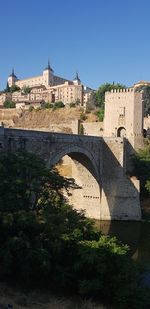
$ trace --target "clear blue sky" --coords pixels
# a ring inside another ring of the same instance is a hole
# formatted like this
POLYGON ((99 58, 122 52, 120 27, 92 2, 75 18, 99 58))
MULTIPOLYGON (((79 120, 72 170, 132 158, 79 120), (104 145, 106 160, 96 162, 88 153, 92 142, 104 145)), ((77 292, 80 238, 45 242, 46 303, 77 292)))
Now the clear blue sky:
POLYGON ((6 86, 7 78, 13 66, 19 79, 41 74, 43 69, 46 66, 48 57, 56 75, 72 79, 77 70, 83 83, 91 87, 96 88, 101 84, 107 82, 119 82, 129 86, 140 80, 150 80, 150 0, 145 0, 141 1, 137 0, 73 0, 4 0, 0 0, 0 90, 6 86))

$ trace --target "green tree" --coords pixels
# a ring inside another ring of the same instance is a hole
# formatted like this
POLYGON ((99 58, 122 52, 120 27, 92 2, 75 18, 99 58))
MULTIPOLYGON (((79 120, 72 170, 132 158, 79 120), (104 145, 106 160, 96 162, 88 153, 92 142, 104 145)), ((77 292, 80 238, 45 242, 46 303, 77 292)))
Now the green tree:
POLYGON ((134 164, 134 173, 138 178, 140 180, 141 186, 141 194, 145 196, 145 195, 149 195, 150 197, 150 144, 148 141, 148 145, 146 145, 144 149, 140 150, 135 156, 133 160, 134 164))
POLYGON ((29 112, 32 112, 34 110, 34 106, 30 105, 29 108, 29 112))
POLYGON ((102 84, 98 89, 96 92, 95 96, 95 100, 96 106, 103 108, 104 108, 105 94, 105 92, 110 91, 113 89, 122 89, 126 88, 126 86, 118 83, 114 84, 116 83, 111 84, 109 83, 104 83, 106 84, 102 84))
POLYGON ((10 92, 12 93, 16 91, 20 91, 20 87, 19 87, 16 85, 12 85, 10 88, 10 92))
POLYGON ((97 115, 100 122, 102 122, 104 118, 104 108, 100 108, 97 112, 96 110, 96 115, 97 115))
POLYGON ((4 92, 6 92, 6 93, 10 92, 10 88, 8 83, 7 81, 6 88, 5 87, 4 92))
POLYGON ((59 102, 55 102, 53 108, 53 109, 57 109, 65 107, 64 103, 61 101, 57 101, 59 102))
POLYGON ((89 111, 95 109, 95 108, 97 105, 97 100, 96 91, 93 91, 90 95, 90 97, 88 98, 86 106, 87 106, 87 110, 89 111))
MULTIPOLYGON (((12 154, 8 156, 4 154, 1 154, 0 161, 0 205, 6 209, 11 207, 12 212, 17 206, 17 209, 34 209, 40 207, 42 203, 45 203, 44 197, 48 201, 54 197, 54 191, 61 193, 58 190, 71 185, 70 181, 61 177, 55 170, 51 170, 46 169, 45 164, 37 157, 31 153, 27 153, 23 151, 19 151, 15 154, 12 154)), ((63 196, 59 193, 59 197, 63 196)))
POLYGON ((15 106, 15 102, 8 100, 6 100, 3 105, 5 109, 6 108, 15 108, 16 104, 15 106))
POLYGON ((73 102, 72 101, 69 105, 70 108, 75 108, 76 106, 77 105, 73 102))
POLYGON ((75 102, 75 105, 78 106, 81 104, 80 99, 78 97, 75 102))
POLYGON ((31 88, 27 86, 24 86, 22 89, 23 93, 25 94, 29 94, 31 92, 31 88))
POLYGON ((86 114, 83 112, 80 114, 80 119, 81 121, 85 121, 87 118, 86 114))
POLYGON ((46 102, 42 105, 42 109, 49 109, 54 107, 55 106, 51 103, 46 102))
POLYGON ((66 179, 58 174, 56 170, 48 170, 44 162, 33 154, 23 151, 19 151, 15 154, 0 154, 0 249, 0 276, 5 278, 13 276, 18 280, 22 280, 26 283, 33 282, 38 279, 45 285, 48 280, 59 281, 63 285, 63 278, 67 276, 65 268, 67 268, 70 273, 72 262, 70 258, 79 240, 93 238, 97 237, 90 222, 83 214, 75 211, 70 206, 66 204, 66 200, 62 194, 62 188, 67 189, 71 186, 75 186, 73 179, 66 179), (68 263, 67 267, 64 263, 68 263))
POLYGON ((146 85, 148 86, 142 85, 144 86, 140 86, 136 88, 136 91, 141 91, 143 93, 144 109, 144 116, 148 116, 146 115, 150 114, 150 86, 146 85))
POLYGON ((82 123, 80 123, 79 128, 79 134, 84 135, 84 128, 82 123))
POLYGON ((127 254, 128 250, 126 246, 121 245, 116 239, 110 237, 102 236, 94 227, 92 221, 86 218, 83 211, 77 211, 67 204, 62 192, 62 188, 68 189, 71 186, 75 186, 74 182, 70 179, 62 178, 55 169, 48 170, 42 160, 34 154, 19 150, 16 154, 8 153, 10 154, 0 153, 0 275, 1 279, 18 282, 28 286, 44 286, 52 288, 62 288, 68 291, 68 287, 84 296, 96 297, 107 300, 109 299, 114 308, 150 308, 150 295, 149 291, 146 299, 145 290, 139 285, 140 277, 140 273, 135 262, 131 260, 127 254))

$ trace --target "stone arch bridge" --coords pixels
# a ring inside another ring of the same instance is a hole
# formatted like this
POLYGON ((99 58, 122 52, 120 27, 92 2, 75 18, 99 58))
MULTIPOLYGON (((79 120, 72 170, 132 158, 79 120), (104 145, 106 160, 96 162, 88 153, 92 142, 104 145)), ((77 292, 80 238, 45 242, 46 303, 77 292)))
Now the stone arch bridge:
POLYGON ((13 129, 0 127, 0 151, 13 152, 21 148, 39 155, 43 159, 44 159, 48 167, 54 166, 56 164, 67 154, 71 159, 72 163, 73 178, 81 186, 72 193, 71 202, 76 209, 84 209, 87 216, 97 219, 106 220, 141 220, 141 215, 139 197, 139 181, 135 179, 131 179, 126 176, 126 158, 127 154, 126 149, 126 139, 121 138, 106 138, 89 136, 62 134, 64 133, 54 133, 37 131, 13 129))

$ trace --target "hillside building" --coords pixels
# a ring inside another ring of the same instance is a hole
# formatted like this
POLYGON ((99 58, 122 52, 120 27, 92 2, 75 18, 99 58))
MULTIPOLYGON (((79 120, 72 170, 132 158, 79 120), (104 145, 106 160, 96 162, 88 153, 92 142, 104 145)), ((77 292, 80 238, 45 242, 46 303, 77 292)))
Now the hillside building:
POLYGON ((17 77, 14 72, 14 69, 13 69, 11 74, 8 78, 8 83, 9 87, 16 85, 22 89, 22 88, 27 87, 32 87, 44 85, 47 86, 51 86, 61 84, 68 80, 65 79, 54 75, 54 72, 50 65, 49 61, 48 60, 48 64, 43 71, 42 75, 37 76, 24 79, 20 80, 17 77))
MULTIPOLYGON (((20 103, 24 102, 25 104, 28 102, 45 101, 43 102, 53 103, 61 101, 66 105, 72 103, 76 103, 79 105, 86 107, 87 102, 90 96, 93 91, 91 88, 87 87, 82 84, 77 72, 74 80, 68 80, 64 78, 54 75, 54 72, 50 65, 49 61, 47 67, 43 71, 42 75, 37 76, 25 79, 19 80, 15 74, 13 69, 11 74, 8 78, 8 84, 10 88, 15 85, 19 87, 21 91, 17 91, 12 94, 12 101, 17 102, 15 103, 20 103), (24 92, 24 88, 30 88, 30 93, 26 94, 24 92)), ((0 101, 4 101, 3 99, 0 101)))
POLYGON ((134 88, 138 88, 144 86, 150 86, 150 82, 142 80, 134 84, 134 88))

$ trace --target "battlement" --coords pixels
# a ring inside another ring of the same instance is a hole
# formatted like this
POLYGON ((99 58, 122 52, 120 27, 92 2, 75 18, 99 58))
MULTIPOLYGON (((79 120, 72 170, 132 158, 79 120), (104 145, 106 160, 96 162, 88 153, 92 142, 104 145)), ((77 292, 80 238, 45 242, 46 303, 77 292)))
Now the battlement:
POLYGON ((108 91, 104 94, 118 93, 131 93, 135 92, 135 89, 133 88, 127 88, 123 89, 113 89, 110 91, 108 91))

